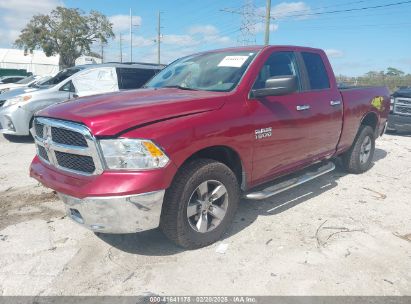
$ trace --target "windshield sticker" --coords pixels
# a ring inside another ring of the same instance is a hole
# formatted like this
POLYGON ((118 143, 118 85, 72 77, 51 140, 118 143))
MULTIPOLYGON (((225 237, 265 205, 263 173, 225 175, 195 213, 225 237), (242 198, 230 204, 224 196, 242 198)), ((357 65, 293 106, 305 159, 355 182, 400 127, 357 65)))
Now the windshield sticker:
POLYGON ((250 56, 225 56, 222 60, 218 65, 218 66, 223 67, 241 67, 249 57, 250 56))

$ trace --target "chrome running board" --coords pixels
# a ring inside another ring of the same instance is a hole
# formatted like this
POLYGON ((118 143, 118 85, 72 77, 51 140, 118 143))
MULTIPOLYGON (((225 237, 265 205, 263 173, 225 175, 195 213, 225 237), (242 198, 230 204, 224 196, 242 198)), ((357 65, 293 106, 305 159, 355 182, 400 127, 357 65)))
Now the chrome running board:
POLYGON ((245 198, 253 200, 260 200, 265 199, 282 192, 300 185, 314 179, 318 177, 334 170, 335 168, 335 163, 330 162, 320 167, 315 170, 306 172, 301 175, 287 180, 266 188, 260 191, 252 192, 245 195, 245 198))

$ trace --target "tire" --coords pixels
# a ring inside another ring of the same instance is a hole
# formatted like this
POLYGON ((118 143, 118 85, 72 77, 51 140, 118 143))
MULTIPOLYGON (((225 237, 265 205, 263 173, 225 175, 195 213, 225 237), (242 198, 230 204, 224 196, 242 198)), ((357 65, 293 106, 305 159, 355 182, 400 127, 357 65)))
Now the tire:
POLYGON ((240 192, 238 180, 233 172, 225 164, 209 159, 197 159, 182 166, 174 179, 170 188, 166 190, 160 222, 160 228, 167 237, 178 245, 187 249, 194 249, 206 246, 215 242, 220 239, 222 235, 228 228, 232 222, 240 199, 240 192))
POLYGON ((375 133, 373 129, 369 126, 362 125, 356 137, 352 146, 342 157, 343 165, 345 170, 350 173, 359 174, 365 172, 371 168, 375 149, 375 133))

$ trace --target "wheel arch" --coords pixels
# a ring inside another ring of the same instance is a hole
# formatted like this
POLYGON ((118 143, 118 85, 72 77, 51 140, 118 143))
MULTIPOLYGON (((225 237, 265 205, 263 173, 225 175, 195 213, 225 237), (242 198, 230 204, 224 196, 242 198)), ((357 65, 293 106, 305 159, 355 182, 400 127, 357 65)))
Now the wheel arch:
POLYGON ((246 172, 242 161, 240 155, 236 150, 231 147, 224 145, 215 145, 211 146, 205 147, 195 152, 188 157, 186 159, 182 164, 183 165, 187 163, 196 159, 206 158, 215 160, 220 162, 224 164, 230 168, 235 174, 240 185, 242 190, 247 190, 247 185, 246 172))
POLYGON ((365 114, 361 120, 360 125, 365 125, 369 126, 376 132, 378 128, 377 129, 379 119, 377 114, 374 112, 369 112, 365 114))

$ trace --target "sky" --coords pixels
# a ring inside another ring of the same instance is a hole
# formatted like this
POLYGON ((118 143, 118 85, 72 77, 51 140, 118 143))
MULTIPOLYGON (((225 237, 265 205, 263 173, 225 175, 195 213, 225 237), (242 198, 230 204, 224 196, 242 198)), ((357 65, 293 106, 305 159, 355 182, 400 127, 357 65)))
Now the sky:
MULTIPOLYGON (((244 38, 240 29, 245 19, 240 13, 247 1, 254 8, 248 18, 251 32, 249 38, 255 44, 264 44, 264 17, 266 0, 99 0, 0 0, 0 48, 10 48, 24 26, 34 14, 46 14, 58 5, 73 8, 79 8, 86 13, 96 9, 110 18, 116 36, 104 49, 104 61, 120 61, 120 33, 122 37, 122 56, 124 61, 130 61, 129 13, 131 7, 133 18, 133 61, 150 62, 157 62, 157 14, 161 10, 161 63, 168 63, 182 56, 205 50, 242 45, 244 38)), ((334 0, 278 1, 272 0, 270 36, 270 44, 279 45, 300 45, 325 49, 336 73, 351 76, 358 76, 370 71, 381 71, 390 66, 411 74, 411 1, 401 0, 334 0)), ((94 51, 100 51, 95 46, 94 51)))

